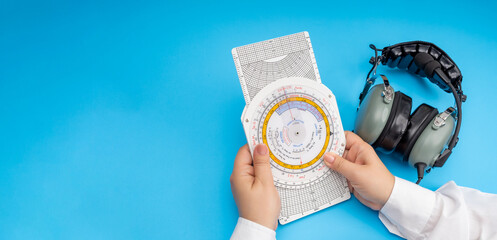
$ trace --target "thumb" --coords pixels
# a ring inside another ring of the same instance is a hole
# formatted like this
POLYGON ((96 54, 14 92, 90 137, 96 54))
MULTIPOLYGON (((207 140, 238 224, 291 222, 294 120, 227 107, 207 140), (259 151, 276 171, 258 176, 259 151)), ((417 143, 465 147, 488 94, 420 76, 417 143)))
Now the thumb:
POLYGON ((356 177, 360 166, 347 160, 336 154, 331 152, 329 152, 324 155, 324 161, 327 166, 343 175, 346 178, 350 180, 355 180, 355 175, 356 177))
POLYGON ((267 181, 273 181, 269 157, 269 150, 267 146, 263 144, 259 144, 255 147, 253 155, 253 163, 255 175, 256 178, 258 178, 264 182, 267 181))

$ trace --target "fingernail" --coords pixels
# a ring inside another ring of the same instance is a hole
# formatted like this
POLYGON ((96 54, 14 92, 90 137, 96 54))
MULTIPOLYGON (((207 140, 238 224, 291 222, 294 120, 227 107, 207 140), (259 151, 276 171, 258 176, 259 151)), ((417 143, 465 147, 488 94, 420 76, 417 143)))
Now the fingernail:
POLYGON ((328 164, 332 164, 334 162, 335 158, 332 153, 329 152, 324 155, 324 159, 328 164))
POLYGON ((255 149, 256 152, 260 155, 264 155, 268 154, 268 150, 266 146, 263 144, 258 144, 255 149))

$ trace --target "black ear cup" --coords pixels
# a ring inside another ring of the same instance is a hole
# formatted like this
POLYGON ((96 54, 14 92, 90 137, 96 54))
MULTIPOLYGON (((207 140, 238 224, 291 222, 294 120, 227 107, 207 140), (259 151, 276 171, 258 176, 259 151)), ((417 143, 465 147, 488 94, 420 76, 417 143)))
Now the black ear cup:
POLYGON ((394 151, 400 153, 403 157, 403 161, 408 161, 409 155, 414 145, 423 131, 438 114, 438 110, 426 104, 422 104, 417 108, 411 116, 406 131, 394 151))
POLYGON ((382 148, 387 151, 391 151, 397 146, 407 128, 410 115, 412 107, 412 99, 408 96, 399 91, 395 92, 394 99, 392 105, 392 109, 389 116, 386 124, 383 130, 378 138, 372 145, 374 147, 378 147, 382 148))

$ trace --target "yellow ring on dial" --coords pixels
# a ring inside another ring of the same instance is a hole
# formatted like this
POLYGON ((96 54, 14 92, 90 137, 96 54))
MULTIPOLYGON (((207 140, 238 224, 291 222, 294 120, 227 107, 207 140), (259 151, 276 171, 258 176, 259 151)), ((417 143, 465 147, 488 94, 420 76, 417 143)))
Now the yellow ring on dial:
POLYGON ((303 169, 312 165, 320 159, 324 154, 328 145, 330 136, 330 129, 328 120, 324 112, 317 104, 310 100, 306 98, 300 97, 290 97, 292 98, 285 99, 281 101, 272 107, 269 111, 265 119, 263 124, 262 133, 263 143, 268 146, 266 135, 267 129, 267 125, 271 116, 279 107, 288 102, 295 101, 301 101, 309 104, 317 109, 322 116, 325 122, 326 130, 326 135, 325 144, 319 154, 315 158, 308 162, 300 165, 293 165, 285 163, 280 160, 272 153, 271 149, 269 149, 269 154, 272 160, 282 167, 289 169, 303 169))

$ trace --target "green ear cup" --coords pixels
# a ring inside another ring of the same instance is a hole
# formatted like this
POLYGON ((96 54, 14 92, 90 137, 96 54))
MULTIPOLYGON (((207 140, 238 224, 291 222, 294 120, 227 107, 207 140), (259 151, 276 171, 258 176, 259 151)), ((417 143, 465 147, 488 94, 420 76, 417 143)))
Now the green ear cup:
POLYGON ((355 133, 359 135, 362 139, 370 144, 372 144, 377 140, 385 126, 389 117, 392 107, 393 99, 389 102, 384 100, 382 93, 384 89, 384 84, 380 84, 372 87, 367 94, 360 106, 358 112, 355 123, 355 133))
POLYGON ((414 145, 409 156, 408 161, 410 166, 414 166, 415 162, 416 163, 422 162, 431 167, 449 141, 454 129, 455 122, 454 118, 451 116, 445 120, 445 124, 437 129, 433 125, 435 118, 434 118, 421 134, 414 145))

